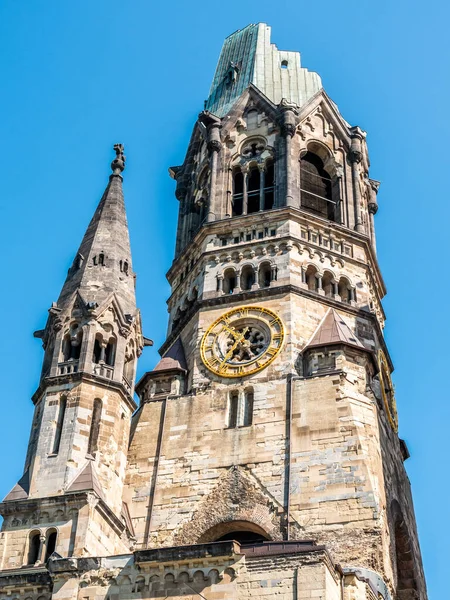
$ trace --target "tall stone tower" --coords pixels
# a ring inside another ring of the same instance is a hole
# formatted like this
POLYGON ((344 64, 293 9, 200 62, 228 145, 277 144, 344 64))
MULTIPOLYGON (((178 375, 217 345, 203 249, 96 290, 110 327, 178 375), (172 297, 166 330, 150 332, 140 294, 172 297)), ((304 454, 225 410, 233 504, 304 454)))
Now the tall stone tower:
POLYGON ((113 171, 109 183, 80 245, 57 302, 52 304, 45 329, 34 334, 43 340, 45 354, 40 384, 33 398, 35 410, 23 477, 0 505, 4 519, 2 531, 2 569, 10 569, 24 565, 39 566, 56 550, 61 556, 111 554, 129 550, 132 534, 127 527, 128 513, 122 499, 131 416, 136 407, 133 395, 136 362, 144 344, 134 291, 135 285, 122 187, 122 173, 125 163, 122 145, 115 145, 116 157, 111 166, 113 171))
POLYGON ((174 263, 170 268, 169 327, 158 365, 135 385, 140 402, 136 413, 132 395, 136 358, 145 343, 135 305, 134 283, 121 187, 122 148, 117 146, 111 181, 83 241, 42 337, 46 352, 25 474, 3 503, 3 570, 27 566, 28 571, 0 573, 0 592, 16 593, 19 583, 33 597, 71 599, 186 598, 229 599, 426 600, 426 591, 409 484, 403 464, 409 453, 399 436, 390 359, 383 336, 385 288, 377 261, 374 224, 379 183, 370 178, 366 133, 348 124, 322 88, 320 77, 301 66, 299 53, 279 51, 270 41, 270 27, 260 23, 235 32, 225 41, 208 98, 194 128, 183 165, 170 168, 180 206, 174 263))

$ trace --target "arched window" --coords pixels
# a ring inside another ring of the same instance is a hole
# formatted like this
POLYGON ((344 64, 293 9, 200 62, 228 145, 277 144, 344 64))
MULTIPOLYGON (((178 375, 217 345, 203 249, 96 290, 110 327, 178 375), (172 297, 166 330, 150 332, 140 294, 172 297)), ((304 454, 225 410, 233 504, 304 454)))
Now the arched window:
POLYGON ((98 257, 98 263, 100 266, 104 266, 105 264, 105 258, 104 253, 100 253, 98 257))
POLYGON ((40 532, 36 531, 30 532, 29 542, 29 546, 27 562, 28 565, 34 565, 39 559, 40 549, 41 545, 40 536, 40 532))
POLYGON ((58 409, 58 415, 56 425, 55 435, 53 445, 52 454, 58 454, 59 450, 64 421, 65 414, 66 408, 67 400, 66 396, 61 396, 58 409))
POLYGON ((259 286, 262 288, 269 287, 272 279, 272 269, 270 264, 268 263, 264 263, 260 266, 259 271, 259 286))
POLYGON ((236 391, 230 393, 229 399, 228 416, 228 428, 236 428, 238 423, 239 398, 238 392, 236 391))
POLYGON ((114 366, 115 360, 115 354, 116 346, 114 338, 111 338, 106 346, 105 351, 105 356, 104 360, 106 364, 110 366, 114 366))
POLYGON ((102 354, 102 350, 101 339, 97 336, 95 339, 94 344, 93 357, 93 361, 96 365, 100 362, 102 354))
POLYGON ((233 294, 234 291, 236 287, 236 275, 234 270, 232 269, 227 269, 224 274, 223 285, 223 290, 225 294, 233 294))
POLYGON ((325 169, 322 159, 314 153, 308 151, 305 155, 301 157, 301 207, 321 217, 334 221, 335 219, 335 203, 332 196, 332 179, 325 169))
POLYGON ((53 529, 47 531, 46 536, 46 546, 45 561, 46 563, 55 550, 56 548, 57 535, 57 531, 53 529))
POLYGON ((342 277, 341 277, 338 284, 338 293, 340 297, 342 302, 349 303, 351 302, 352 296, 351 291, 351 287, 349 282, 346 278, 342 277))
POLYGON ((255 282, 255 274, 254 269, 251 265, 247 265, 242 269, 241 278, 241 289, 247 291, 251 290, 253 285, 255 282))
POLYGON ((329 297, 333 297, 334 291, 334 283, 333 285, 334 279, 333 274, 328 271, 325 271, 325 272, 322 279, 322 286, 325 296, 329 297))
POLYGON ((93 455, 97 451, 98 447, 98 441, 100 429, 101 416, 102 410, 102 401, 97 398, 94 401, 92 415, 90 431, 88 445, 88 454, 93 455))
POLYGON ((245 391, 244 396, 244 404, 243 419, 242 426, 248 426, 252 425, 253 419, 254 394, 252 389, 250 389, 245 391))
POLYGON ((317 272, 318 272, 316 268, 312 265, 309 265, 305 273, 305 282, 307 285, 309 290, 313 291, 317 291, 318 287, 318 280, 316 276, 317 272))
POLYGON ((79 325, 76 323, 71 326, 70 331, 65 335, 63 340, 62 347, 63 358, 64 362, 71 360, 78 360, 80 356, 83 334, 82 330, 79 325))
POLYGON ((239 170, 235 170, 233 177, 233 200, 232 215, 237 216, 242 215, 243 209, 243 200, 244 184, 244 180, 243 173, 239 170))
POLYGON ((258 212, 260 209, 260 172, 258 166, 253 166, 250 170, 248 176, 247 193, 248 199, 247 214, 258 212))
POLYGON ((272 210, 274 203, 274 191, 275 187, 274 183, 274 165, 272 161, 268 161, 266 164, 264 179, 264 210, 272 210))

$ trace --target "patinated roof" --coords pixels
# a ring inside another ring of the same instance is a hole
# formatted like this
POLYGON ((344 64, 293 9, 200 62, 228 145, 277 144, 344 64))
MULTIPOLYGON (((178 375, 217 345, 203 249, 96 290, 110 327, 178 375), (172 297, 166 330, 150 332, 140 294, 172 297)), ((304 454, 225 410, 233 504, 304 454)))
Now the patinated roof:
POLYGON ((219 117, 225 116, 230 110, 237 99, 251 83, 277 106, 283 98, 290 102, 302 107, 322 86, 321 80, 318 74, 301 67, 300 52, 281 51, 270 41, 271 29, 265 22, 249 25, 226 38, 221 52, 208 98, 204 108, 219 117))

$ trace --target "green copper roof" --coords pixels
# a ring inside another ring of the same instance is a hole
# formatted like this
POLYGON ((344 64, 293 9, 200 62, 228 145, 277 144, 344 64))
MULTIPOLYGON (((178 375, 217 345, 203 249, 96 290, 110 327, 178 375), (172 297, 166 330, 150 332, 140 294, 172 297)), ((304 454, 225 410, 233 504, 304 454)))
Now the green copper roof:
POLYGON ((217 66, 210 92, 205 109, 222 118, 226 114, 251 82, 275 104, 279 104, 283 98, 300 106, 308 101, 322 86, 320 76, 301 67, 300 52, 279 51, 275 45, 270 42, 271 28, 263 23, 250 25, 232 34, 225 40, 217 66))

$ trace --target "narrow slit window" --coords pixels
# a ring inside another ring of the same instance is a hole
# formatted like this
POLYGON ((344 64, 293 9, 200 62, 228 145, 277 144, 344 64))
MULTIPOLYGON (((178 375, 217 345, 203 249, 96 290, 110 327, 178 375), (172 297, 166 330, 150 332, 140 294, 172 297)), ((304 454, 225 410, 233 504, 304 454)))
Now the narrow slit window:
POLYGON ((60 400, 56 425, 55 435, 53 445, 52 454, 58 454, 60 446, 65 415, 66 410, 67 398, 63 396, 60 400))
POLYGON ((248 426, 252 425, 253 421, 254 392, 252 391, 246 391, 245 394, 244 410, 243 421, 243 426, 248 426))
POLYGON ((88 454, 93 455, 98 449, 98 441, 100 429, 100 424, 102 408, 102 401, 99 399, 95 399, 94 402, 92 416, 90 432, 88 446, 88 454))
POLYGON ((233 393, 230 395, 229 404, 228 427, 231 428, 236 428, 237 426, 238 414, 238 410, 239 398, 237 393, 233 393))

